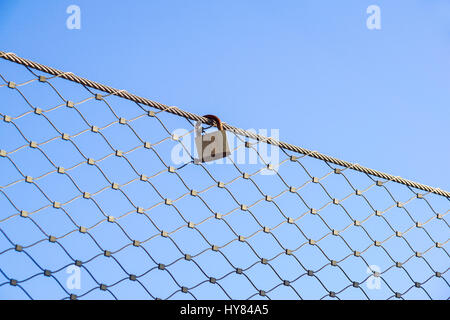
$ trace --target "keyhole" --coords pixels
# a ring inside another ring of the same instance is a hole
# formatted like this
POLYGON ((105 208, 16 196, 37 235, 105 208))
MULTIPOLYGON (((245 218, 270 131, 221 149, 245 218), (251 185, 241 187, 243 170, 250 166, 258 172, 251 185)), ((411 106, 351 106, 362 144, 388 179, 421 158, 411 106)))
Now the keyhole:
MULTIPOLYGON (((212 136, 210 140, 209 139, 209 143, 205 146, 207 146, 211 144, 215 143, 215 136, 212 136)), ((215 147, 214 147, 211 152, 211 157, 215 157, 216 153, 215 151, 215 147)))

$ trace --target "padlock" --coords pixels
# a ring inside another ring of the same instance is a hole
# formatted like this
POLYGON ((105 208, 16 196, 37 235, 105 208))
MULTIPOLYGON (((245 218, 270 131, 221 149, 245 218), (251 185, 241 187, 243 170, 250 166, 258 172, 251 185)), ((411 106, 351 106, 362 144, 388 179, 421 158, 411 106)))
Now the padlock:
POLYGON ((205 115, 206 118, 213 119, 216 123, 218 130, 217 131, 202 135, 201 122, 197 122, 196 127, 196 134, 195 141, 197 148, 198 157, 200 162, 206 162, 215 160, 226 157, 231 154, 228 144, 227 139, 226 132, 223 128, 222 124, 219 118, 213 115, 205 115))

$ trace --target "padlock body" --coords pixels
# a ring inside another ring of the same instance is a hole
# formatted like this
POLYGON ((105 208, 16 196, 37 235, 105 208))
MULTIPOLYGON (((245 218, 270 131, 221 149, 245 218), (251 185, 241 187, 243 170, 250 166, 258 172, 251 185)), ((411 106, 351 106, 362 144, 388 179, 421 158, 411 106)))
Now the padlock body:
POLYGON ((201 162, 206 162, 215 160, 226 157, 231 154, 228 144, 227 140, 226 131, 222 131, 218 130, 204 135, 199 135, 195 137, 195 141, 197 149, 198 157, 201 162))

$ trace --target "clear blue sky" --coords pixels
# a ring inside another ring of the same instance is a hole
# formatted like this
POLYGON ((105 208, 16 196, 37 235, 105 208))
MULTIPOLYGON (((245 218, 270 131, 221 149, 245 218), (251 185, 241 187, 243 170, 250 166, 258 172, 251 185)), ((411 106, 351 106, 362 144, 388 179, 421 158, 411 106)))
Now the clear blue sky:
MULTIPOLYGON (((387 1, 307 1, 133 1, 126 4, 109 1, 17 1, 0 3, 0 50, 13 52, 20 56, 167 104, 198 114, 215 114, 228 123, 245 129, 254 128, 279 129, 281 140, 366 166, 450 191, 450 149, 449 144, 450 58, 450 2, 445 0, 387 1), (366 26, 366 8, 373 3, 381 7, 381 30, 368 30, 366 26), (81 7, 81 30, 66 29, 67 8, 71 3, 81 7)), ((448 240, 448 226, 439 233, 442 242, 448 240)), ((449 288, 438 287, 443 297, 449 297, 449 288)), ((441 261, 448 268, 448 254, 441 261)), ((2 294, 13 295, 11 290, 2 294)), ((448 210, 448 202, 442 211, 448 210)))

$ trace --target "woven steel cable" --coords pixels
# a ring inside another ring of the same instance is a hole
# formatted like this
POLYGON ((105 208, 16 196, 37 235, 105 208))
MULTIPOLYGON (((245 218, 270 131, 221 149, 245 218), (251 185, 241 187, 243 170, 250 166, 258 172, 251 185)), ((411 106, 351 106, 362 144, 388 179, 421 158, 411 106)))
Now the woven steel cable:
MULTIPOLYGON (((65 72, 19 57, 13 53, 0 51, 0 57, 7 60, 56 76, 99 90, 139 103, 165 111, 195 121, 200 121, 203 123, 212 124, 211 120, 207 118, 182 110, 174 106, 168 106, 130 93, 124 90, 119 90, 75 75, 70 72, 65 72)), ((345 167, 390 181, 400 183, 418 189, 430 192, 450 198, 450 192, 396 176, 376 170, 365 167, 358 164, 342 160, 297 146, 260 135, 223 123, 223 128, 234 133, 259 141, 278 146, 284 149, 307 155, 314 158, 345 167)))
MULTIPOLYGON (((318 277, 315 274, 327 266, 331 264, 329 263, 326 264, 320 268, 315 271, 307 270, 304 267, 303 269, 308 272, 302 274, 295 279, 291 281, 291 283, 295 282, 297 280, 306 275, 310 276, 309 271, 313 272, 312 273, 312 274, 324 288, 325 291, 329 292, 329 297, 340 298, 336 295, 350 287, 348 286, 338 291, 334 292, 329 291, 322 283, 318 277)), ((251 298, 257 294, 262 295, 263 292, 265 297, 270 298, 267 294, 268 293, 269 293, 273 290, 280 285, 281 284, 279 284, 272 288, 267 290, 267 291, 260 292, 260 289, 259 289, 252 283, 253 286, 257 292, 252 296, 248 297, 251 298)), ((234 181, 239 178, 242 178, 242 173, 243 173, 234 163, 235 168, 238 170, 239 174, 240 175, 236 178, 232 179, 227 183, 223 184, 226 186, 234 181)), ((214 182, 214 186, 219 181, 213 177, 212 173, 208 172, 208 170, 206 167, 202 166, 202 167, 208 175, 214 182)), ((16 119, 26 115, 32 113, 36 108, 28 103, 28 100, 27 102, 32 110, 16 117, 15 116, 16 119)), ((398 293, 391 289, 388 283, 381 277, 381 278, 387 285, 394 295, 396 297, 402 297, 402 294, 398 293)), ((336 173, 334 168, 330 167, 331 171, 323 177, 318 180, 321 181, 328 176, 333 173, 336 173)), ((161 124, 164 128, 169 137, 170 135, 170 130, 167 129, 162 122, 157 116, 156 118, 161 124)), ((281 248, 284 250, 278 254, 274 257, 266 260, 269 262, 279 256, 283 254, 285 249, 282 245, 281 248)), ((235 199, 234 200, 238 205, 239 203, 236 198, 232 195, 231 191, 226 188, 223 188, 228 192, 229 192, 231 197, 235 199)), ((310 178, 312 178, 312 177, 307 171, 305 167, 296 159, 295 163, 296 162, 299 163, 301 167, 305 170, 310 178)), ((289 186, 284 179, 280 176, 279 177, 281 181, 283 181, 284 184, 286 188, 290 187, 289 186)), ((234 239, 219 248, 223 248, 231 243, 238 240, 234 239)), ((189 289, 193 289, 198 286, 208 280, 206 280, 196 285, 191 288, 188 288, 188 291, 190 294, 189 289)), ((109 146, 112 150, 116 149, 109 143, 105 137, 104 138, 105 140, 109 146)), ((261 230, 259 230, 247 237, 244 237, 248 239, 255 235, 257 232, 261 232, 261 230)), ((224 256, 226 260, 231 264, 229 265, 234 267, 232 268, 235 268, 220 250, 218 252, 224 256)), ((80 296, 80 297, 85 295, 95 289, 96 288, 92 288, 80 296)), ((162 157, 158 155, 159 160, 165 165, 163 166, 167 166, 165 162, 163 161, 162 157)), ((280 211, 281 213, 284 217, 284 221, 280 223, 286 223, 285 217, 286 218, 287 218, 287 214, 286 216, 282 211, 280 211)), ((27 145, 20 147, 10 152, 13 153, 17 151, 21 148, 23 148, 27 146, 27 145)), ((204 203, 213 214, 214 211, 207 204, 205 201, 204 203)), ((88 128, 87 130, 83 130, 82 132, 72 135, 74 136, 78 136, 79 134, 83 134, 83 132, 87 132, 88 128)), ((132 244, 128 243, 120 249, 118 250, 122 250, 126 247, 130 246, 132 244)), ((61 135, 61 131, 58 130, 55 125, 52 125, 55 130, 61 135)), ((331 199, 333 198, 328 194, 328 193, 323 185, 320 184, 321 186, 331 199)), ((261 262, 258 260, 253 264, 248 268, 250 268, 254 266, 259 263, 261 262)), ((208 242, 206 238, 203 235, 203 237, 206 241, 206 242, 210 247, 213 243, 208 242)), ((325 224, 327 224, 325 220, 321 218, 320 214, 320 210, 318 210, 319 214, 318 215, 325 224)), ((320 249, 318 242, 321 240, 317 240, 314 245, 316 246, 320 249)), ((104 173, 103 174, 103 175, 108 183, 112 182, 106 177, 104 173)), ((268 262, 268 266, 276 273, 276 271, 268 262)), ((232 273, 229 273, 217 279, 218 280, 227 276, 232 273)), ((367 248, 361 252, 364 252, 369 248, 373 246, 373 243, 367 248)), ((389 210, 394 207, 392 206, 383 211, 383 213, 388 210, 389 210)), ((258 187, 256 183, 253 180, 252 183, 261 191, 258 187)), ((374 239, 370 237, 370 235, 365 231, 369 238, 370 238, 372 242, 374 239)), ((178 177, 182 180, 181 176, 179 175, 177 171, 175 171, 178 177)), ((323 239, 331 234, 327 233, 326 235, 321 238, 322 239, 323 239)), ((179 291, 175 291, 175 292, 168 296, 168 298, 172 297, 172 295, 179 291)), ((422 284, 427 282, 427 281, 433 277, 434 276, 432 276, 422 283, 422 284)), ((406 290, 403 294, 407 293, 414 285, 407 290, 406 290)), ((27 142, 27 144, 31 142, 25 138, 23 134, 22 135, 27 142)), ((206 248, 203 252, 211 250, 211 248, 206 248)), ((440 273, 441 275, 446 273, 448 269, 440 273)), ((430 205, 430 207, 435 214, 437 214, 437 213, 430 205)), ((410 259, 416 255, 414 254, 411 257, 404 262, 405 263, 410 259)), ((342 176, 346 176, 343 174, 343 170, 339 172, 342 176)), ((441 213, 441 218, 449 212, 447 210, 447 212, 442 215, 441 213)), ((256 255, 256 257, 261 258, 254 250, 254 252, 256 255)), ((375 183, 368 187, 369 188, 379 184, 377 184, 376 185, 375 183)), ((248 207, 250 208, 257 203, 254 204, 250 204, 248 207)), ((169 241, 170 239, 175 245, 176 247, 176 243, 169 237, 169 241)), ((432 247, 428 248, 424 253, 428 252, 432 247)), ((31 278, 27 278, 27 279, 22 280, 22 282, 27 281, 31 278)), ((346 198, 342 199, 340 199, 339 202, 343 202, 346 198)), ((306 244, 307 243, 302 243, 299 247, 299 248, 306 244)), ((90 126, 92 125, 85 121, 86 125, 90 126)), ((284 160, 279 163, 286 163, 287 160, 284 160)), ((431 220, 427 220, 422 226, 423 226, 431 220)), ((152 295, 146 290, 152 298, 156 298, 152 295)), ((331 202, 331 201, 324 205, 326 206, 332 203, 331 202)), ((387 241, 390 237, 385 240, 381 241, 381 243, 387 241)), ((252 282, 248 277, 244 274, 245 277, 251 282, 252 282)), ((20 130, 15 124, 16 129, 20 132, 20 130)), ((412 197, 411 199, 403 203, 405 204, 410 201, 411 201, 412 197)), ((344 274, 346 274, 344 270, 341 267, 341 272, 342 270, 344 274)), ((287 191, 287 189, 285 189, 285 190, 280 193, 288 192, 287 191)), ((364 279, 360 282, 362 283, 367 280, 365 279, 364 279)), ((205 192, 210 189, 211 188, 207 188, 206 187, 205 192)), ((279 225, 277 225, 272 229, 276 229, 279 225)), ((411 245, 409 245, 409 246, 414 253, 414 249, 413 251, 411 245)), ((15 164, 16 169, 20 172, 20 171, 15 164)), ((187 185, 184 181, 183 183, 187 188, 187 185)), ((351 254, 349 254, 345 259, 351 256, 351 254)), ((448 285, 447 281, 443 278, 442 278, 447 284, 448 285)), ((61 99, 65 100, 61 95, 60 95, 61 99)), ((81 153, 81 151, 77 147, 79 153, 81 153)), ((150 269, 152 270, 153 270, 157 267, 154 267, 150 269)), ((141 138, 140 140, 138 136, 138 139, 142 142, 143 142, 141 138)), ((372 214, 367 218, 365 220, 369 218, 369 217, 374 215, 372 214)), ((101 252, 100 254, 96 256, 102 256, 101 252)), ((278 277, 281 282, 282 278, 278 277)), ((13 118, 11 122, 14 124, 13 118)), ((157 155, 157 153, 153 148, 152 151, 156 152, 157 155)), ((47 156, 47 160, 51 161, 47 156)), ((132 166, 131 162, 127 162, 132 166)), ((350 185, 350 183, 346 177, 347 183, 348 181, 350 185)), ((35 183, 37 179, 33 179, 35 183)), ((384 184, 380 184, 385 188, 384 184)), ((98 225, 98 223, 93 226, 94 227, 98 225)), ((233 231, 234 234, 237 235, 237 233, 233 231)), ((320 251, 324 254, 325 254, 321 249, 320 251)), ((3 285, 7 283, 5 283, 4 284, 0 284, 1 287, 3 285)), ((301 299, 301 297, 297 292, 297 294, 301 299)), ((427 295, 431 298, 429 294, 427 292, 427 295)), ((262 196, 265 193, 261 192, 262 196)), ((231 212, 230 213, 234 212, 237 208, 231 212)), ((446 221, 441 219, 442 222, 443 220, 446 224, 446 221)), ((408 229, 408 230, 403 233, 405 233, 411 229, 408 229)), ((129 241, 130 240, 132 238, 128 237, 129 241)), ((350 248, 349 246, 350 251, 354 251, 350 248)), ((326 256, 327 260, 331 260, 327 257, 326 256)), ((384 271, 386 271, 393 267, 391 267, 386 270, 384 271)), ((325 163, 329 166, 329 165, 326 161, 325 163)), ((137 173, 138 173, 135 169, 133 170, 137 173)), ((39 187, 38 189, 42 192, 42 191, 39 187)), ((429 238, 433 241, 434 241, 431 237, 429 238)), ((25 100, 27 99, 22 95, 25 100)), ((352 189, 355 190, 355 187, 354 189, 352 185, 352 189)), ((394 231, 393 227, 390 228, 394 231)), ((363 256, 360 257, 364 260, 363 256)), ((393 258, 390 259, 394 262, 393 258)), ((26 83, 28 83, 33 80, 31 80, 26 83)), ((117 121, 113 122, 117 124, 117 121)), ((310 184, 310 181, 306 182, 310 184)), ((356 191, 355 194, 359 194, 356 191)), ((100 207, 99 206, 100 211, 102 211, 100 207)), ((222 215, 226 217, 226 214, 222 215)), ((212 219, 212 216, 208 217, 212 219)), ((253 216, 256 220, 257 220, 255 216, 253 216)), ((388 224, 389 224, 389 222, 385 220, 388 224)), ((8 249, 12 251, 12 248, 8 249)), ((296 251, 298 249, 296 249, 292 251, 296 251)), ((365 265, 368 265, 367 261, 365 265)), ((201 269, 199 265, 197 265, 200 269, 201 269)), ((125 271, 123 267, 121 269, 125 271)), ((136 149, 134 148, 129 151, 136 149)), ((251 178, 252 175, 248 176, 251 178)), ((297 188, 300 190, 301 187, 297 188)), ((182 259, 181 257, 177 260, 182 259)), ((346 275, 349 280, 350 280, 348 276, 346 275)), ((116 283, 111 286, 118 284, 116 283)), ((366 296, 367 298, 367 294, 364 293, 366 296)), ((112 108, 108 105, 110 109, 112 108)), ((7 186, 9 185, 5 186, 3 187, 9 187, 7 186)), ((364 192, 366 190, 363 190, 363 194, 364 192)), ((428 202, 424 197, 423 199, 424 199, 428 202)), ((75 224, 74 222, 75 226, 79 226, 75 224)), ((260 222, 258 224, 261 226, 260 222)), ((3 251, 0 255, 4 253, 3 251)), ((120 264, 117 260, 116 262, 120 264)), ((433 267, 431 269, 434 271, 433 267)), ((413 280, 411 277, 410 275, 411 280, 413 280)), ((108 104, 106 101, 104 102, 108 104)), ((115 112, 111 110, 113 113, 115 112)), ((116 118, 118 118, 116 114, 116 118)), ((161 142, 165 140, 165 139, 161 141, 161 142)), ((79 188, 77 189, 81 191, 79 188)), ((393 200, 396 202, 394 198, 393 200)), ((178 213, 182 215, 180 212, 178 213)), ((301 264, 299 260, 298 262, 301 264)), ((96 280, 97 284, 100 284, 97 282, 96 280)), ((56 90, 55 88, 52 89, 56 90)), ((366 199, 367 202, 370 204, 366 199)), ((383 215, 382 218, 384 219, 383 215)), ((448 254, 444 249, 445 252, 448 254)), ((74 260, 73 258, 70 259, 74 260)), ((23 288, 20 289, 24 290, 23 288)), ((426 289, 421 288, 424 290, 426 289)), ((93 94, 92 91, 91 94, 93 94)), ((78 109, 77 112, 79 112, 78 109)), ((82 116, 81 113, 80 116, 82 116)), ((136 132, 133 133, 136 134, 136 132)), ((49 141, 53 139, 48 140, 49 141)), ((291 157, 287 158, 290 159, 290 158, 291 157)), ((371 178, 370 175, 369 178, 371 178)), ((157 191, 156 188, 155 191, 157 191)), ((353 196, 353 194, 350 195, 353 196)), ((275 196, 274 199, 276 199, 275 196)), ((230 227, 230 225, 227 226, 230 227)), ((424 227, 423 230, 425 230, 424 227)), ((123 228, 122 231, 124 231, 123 228)), ((197 231, 201 232, 198 230, 197 230, 197 231)), ((13 244, 12 241, 11 244, 13 244)), ((99 249, 101 249, 100 246, 99 249)), ((146 272, 150 272, 150 270, 149 271, 146 272)), ((7 277, 6 277, 6 278, 10 279, 7 277)), ((142 283, 141 286, 143 286, 142 283)), ((189 164, 190 165, 193 163, 189 164)), ((448 228, 448 223, 447 226, 448 228)), ((331 230, 329 227, 328 228, 331 230)), ((153 237, 149 238, 150 239, 153 237)), ((114 251, 117 252, 119 251, 114 251)), ((338 263, 340 262, 339 260, 338 263)), ((203 273, 206 275, 204 272, 203 273)), ((128 278, 123 278, 126 279, 128 278)))

